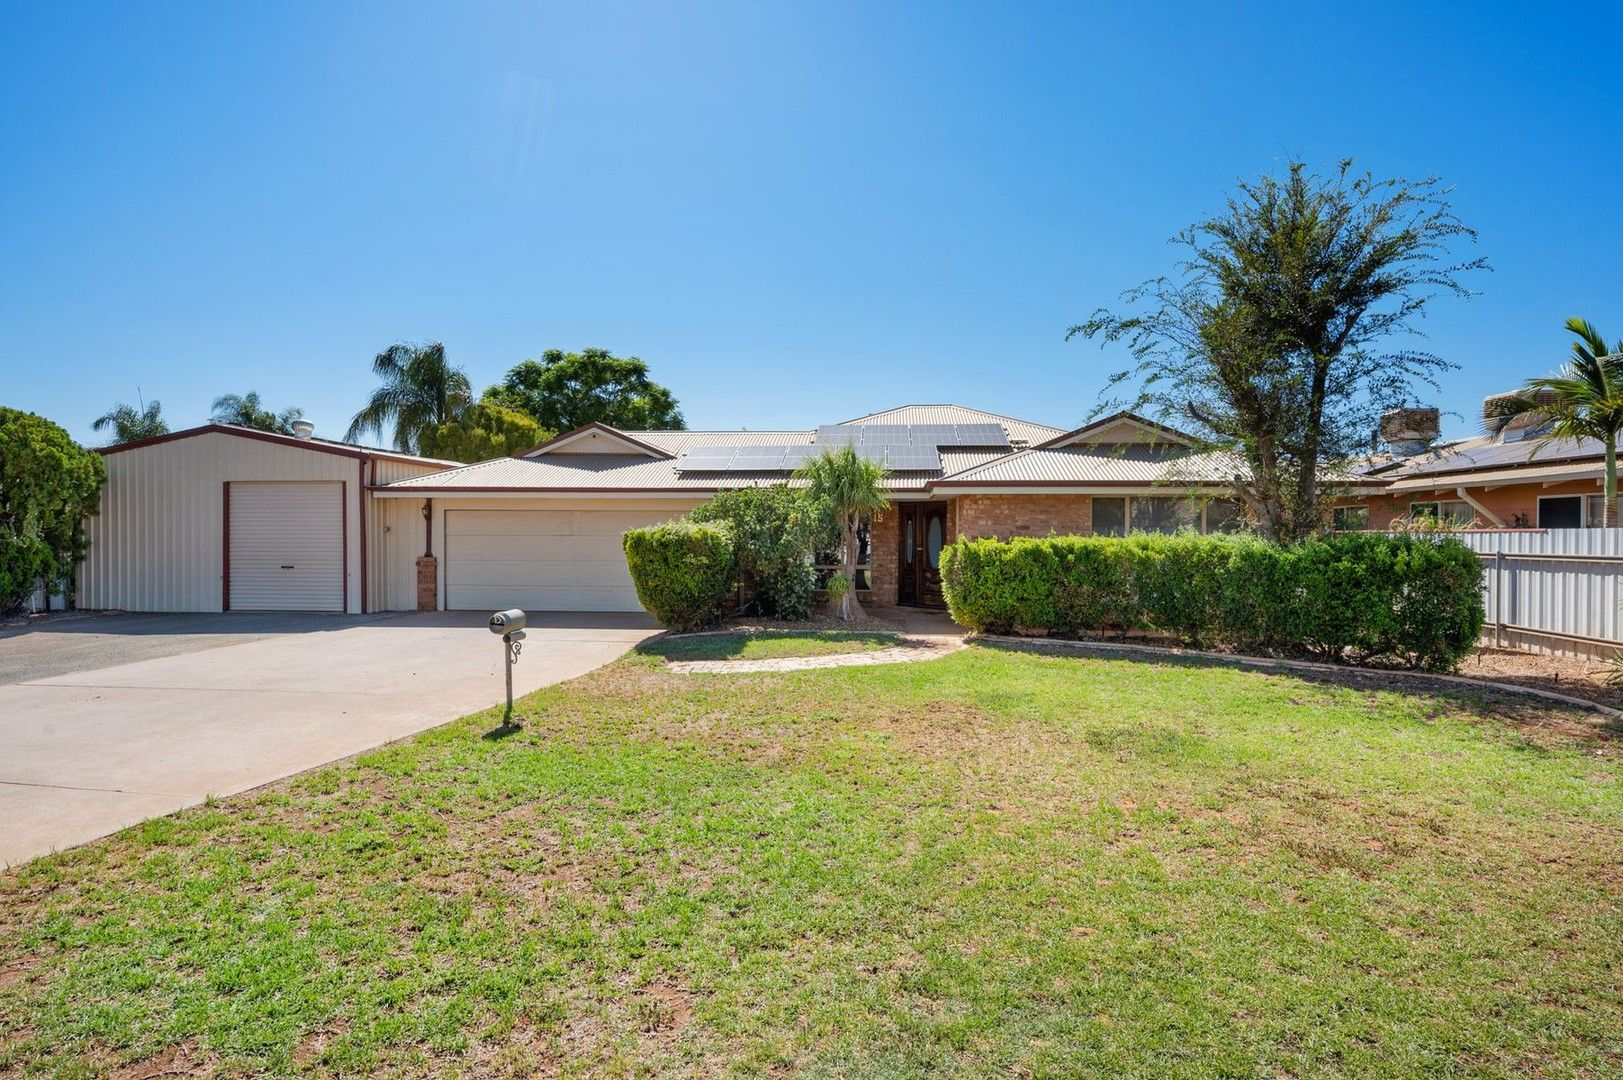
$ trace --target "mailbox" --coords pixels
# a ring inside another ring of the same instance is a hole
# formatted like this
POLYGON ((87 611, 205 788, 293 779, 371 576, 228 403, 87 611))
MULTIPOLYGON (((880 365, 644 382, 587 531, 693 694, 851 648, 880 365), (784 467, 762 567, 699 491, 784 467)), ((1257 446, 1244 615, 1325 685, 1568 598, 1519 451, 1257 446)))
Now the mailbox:
POLYGON ((493 614, 489 620, 489 630, 494 634, 505 636, 514 632, 523 630, 527 624, 527 615, 522 609, 510 609, 493 614))

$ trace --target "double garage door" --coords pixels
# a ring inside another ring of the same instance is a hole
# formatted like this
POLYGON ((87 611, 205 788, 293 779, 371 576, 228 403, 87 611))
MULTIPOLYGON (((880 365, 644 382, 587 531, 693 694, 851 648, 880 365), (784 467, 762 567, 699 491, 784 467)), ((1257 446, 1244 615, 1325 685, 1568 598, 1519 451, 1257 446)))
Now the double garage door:
POLYGON ((641 611, 623 553, 621 536, 628 529, 667 520, 672 513, 647 510, 447 510, 445 516, 445 607, 449 610, 498 610, 514 607, 544 611, 641 611))

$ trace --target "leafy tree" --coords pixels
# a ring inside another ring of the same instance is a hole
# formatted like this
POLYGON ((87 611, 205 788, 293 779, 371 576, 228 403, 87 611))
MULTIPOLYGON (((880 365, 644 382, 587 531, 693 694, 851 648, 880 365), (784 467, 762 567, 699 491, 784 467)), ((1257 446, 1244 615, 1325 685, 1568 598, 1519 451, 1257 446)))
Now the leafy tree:
POLYGON ((114 445, 167 434, 170 429, 161 416, 161 402, 155 401, 134 406, 121 402, 91 423, 93 431, 101 431, 109 427, 113 428, 113 437, 107 445, 114 445))
POLYGON ((1602 443, 1605 452, 1604 523, 1608 528, 1618 525, 1617 445, 1623 426, 1623 338, 1610 350, 1600 332, 1583 318, 1573 317, 1564 326, 1578 338, 1571 343, 1573 357, 1555 374, 1528 380, 1521 394, 1492 399, 1487 424, 1496 433, 1517 418, 1543 419, 1542 439, 1594 439, 1602 443))
POLYGON ((469 463, 513 456, 539 444, 551 435, 526 415, 496 404, 481 402, 470 407, 453 419, 424 430, 419 440, 418 451, 424 455, 469 463))
POLYGON ((34 414, 0 406, 0 612, 17 611, 40 584, 51 586, 70 581, 86 550, 84 519, 98 511, 100 491, 106 475, 102 456, 77 445, 60 426, 34 414))
POLYGON ((795 471, 795 478, 807 481, 807 495, 821 507, 828 522, 838 529, 841 542, 842 575, 848 585, 840 594, 835 609, 838 617, 848 622, 863 615, 855 587, 860 519, 885 509, 890 504, 882 485, 885 473, 881 466, 861 457, 851 445, 836 448, 827 450, 795 471))
POLYGON ((1313 175, 1302 162, 1291 162, 1285 174, 1242 183, 1222 214, 1198 223, 1173 238, 1188 255, 1174 276, 1154 279, 1125 294, 1126 314, 1099 310, 1067 334, 1126 344, 1135 363, 1110 377, 1112 387, 1136 381, 1137 395, 1113 402, 1193 424, 1211 448, 1232 451, 1245 467, 1233 477, 1235 492, 1264 536, 1285 541, 1320 531, 1336 493, 1321 477, 1364 448, 1381 412, 1412 400, 1416 385, 1453 366, 1424 351, 1384 345, 1390 337, 1410 333, 1427 306, 1440 295, 1470 296, 1461 278, 1469 271, 1487 268, 1482 259, 1456 260, 1455 245, 1474 242, 1475 234, 1454 215, 1440 181, 1378 180, 1368 173, 1354 175, 1350 160, 1329 176, 1313 175))
POLYGON ((216 423, 229 424, 282 434, 292 434, 292 424, 303 417, 303 409, 291 406, 278 413, 265 407, 257 391, 250 391, 244 395, 228 394, 217 397, 211 405, 212 418, 216 423))
POLYGON ((812 558, 830 540, 831 526, 823 509, 802 490, 783 484, 772 485, 724 490, 688 514, 689 521, 726 523, 735 542, 739 580, 749 598, 748 603, 759 614, 787 619, 804 619, 810 615, 817 580, 812 558))
POLYGON ((555 349, 546 350, 539 361, 527 359, 511 369, 501 383, 486 390, 483 399, 527 414, 545 428, 564 433, 594 421, 625 430, 685 430, 685 421, 670 390, 650 379, 648 365, 637 357, 619 358, 600 348, 588 348, 577 354, 555 349))
POLYGON ((415 344, 402 342, 391 346, 375 357, 372 370, 382 381, 346 431, 345 440, 353 442, 369 431, 381 438, 385 425, 394 424, 393 446, 406 453, 416 452, 424 432, 456 418, 472 403, 472 390, 465 372, 448 364, 443 343, 415 344))

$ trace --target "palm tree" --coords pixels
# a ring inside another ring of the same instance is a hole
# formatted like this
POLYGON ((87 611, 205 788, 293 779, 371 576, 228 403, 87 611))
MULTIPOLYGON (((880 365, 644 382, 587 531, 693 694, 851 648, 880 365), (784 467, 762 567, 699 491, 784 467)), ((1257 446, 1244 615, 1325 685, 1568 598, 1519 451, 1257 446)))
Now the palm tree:
POLYGON ((384 383, 373 392, 365 407, 355 416, 344 438, 353 442, 369 430, 381 438, 385 424, 394 423, 393 446, 406 453, 417 451, 422 432, 457 418, 472 402, 471 388, 465 372, 448 364, 443 343, 417 344, 401 342, 389 347, 374 358, 373 371, 384 383))
POLYGON ((1541 439, 1595 439, 1603 444, 1605 454, 1604 525, 1614 528, 1618 522, 1617 491, 1617 445, 1623 426, 1623 339, 1609 350, 1601 333, 1586 320, 1572 316, 1564 326, 1579 339, 1571 343, 1573 357, 1555 374, 1529 380, 1521 392, 1492 401, 1487 425, 1496 434, 1516 418, 1536 418, 1544 422, 1541 439))
POLYGON ((114 434, 109 446, 167 434, 169 430, 167 423, 161 418, 161 403, 156 400, 151 403, 143 403, 137 407, 121 402, 92 422, 92 430, 99 431, 111 426, 114 434))
POLYGON ((292 424, 303 417, 302 408, 290 407, 277 414, 264 406, 257 391, 249 391, 246 395, 227 394, 216 398, 211 405, 213 422, 236 425, 274 433, 292 434, 292 424))
POLYGON ((863 613, 856 596, 856 567, 859 547, 858 532, 862 518, 885 509, 890 504, 883 488, 884 468, 861 457, 851 445, 826 450, 796 471, 795 476, 808 482, 808 496, 823 506, 841 534, 842 574, 846 584, 838 599, 836 614, 842 620, 849 621, 861 617, 863 613))

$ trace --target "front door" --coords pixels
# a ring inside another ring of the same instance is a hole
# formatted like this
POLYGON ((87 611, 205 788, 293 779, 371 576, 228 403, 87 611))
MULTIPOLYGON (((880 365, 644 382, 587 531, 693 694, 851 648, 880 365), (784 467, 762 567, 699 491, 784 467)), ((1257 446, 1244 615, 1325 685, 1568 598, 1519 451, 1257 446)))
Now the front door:
POLYGON ((899 515, 899 581, 898 598, 900 603, 939 608, 945 604, 941 590, 940 557, 946 533, 946 503, 902 503, 899 515))

